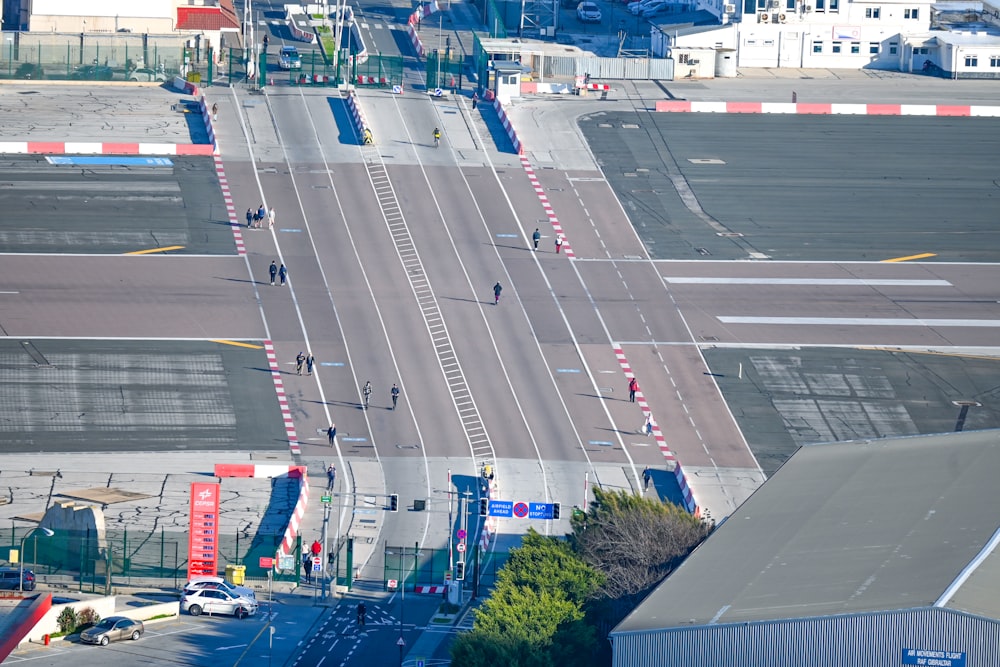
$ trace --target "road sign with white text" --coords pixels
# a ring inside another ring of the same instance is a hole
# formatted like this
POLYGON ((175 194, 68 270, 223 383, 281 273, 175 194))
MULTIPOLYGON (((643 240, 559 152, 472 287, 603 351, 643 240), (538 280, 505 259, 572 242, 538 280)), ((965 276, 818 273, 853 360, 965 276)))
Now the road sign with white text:
POLYGON ((489 516, 502 517, 511 517, 513 512, 513 501, 494 500, 490 499, 488 507, 488 512, 489 516))
POLYGON ((528 519, 552 519, 553 509, 553 505, 550 503, 535 503, 533 502, 529 504, 529 508, 528 519))

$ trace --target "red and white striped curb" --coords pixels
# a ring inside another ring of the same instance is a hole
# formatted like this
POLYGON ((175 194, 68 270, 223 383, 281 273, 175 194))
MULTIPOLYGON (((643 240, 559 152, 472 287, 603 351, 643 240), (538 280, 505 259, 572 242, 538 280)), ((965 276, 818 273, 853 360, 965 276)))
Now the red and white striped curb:
POLYGON ((230 188, 225 174, 224 167, 221 157, 217 154, 213 156, 218 179, 226 208, 238 255, 242 256, 246 256, 246 249, 241 226, 238 218, 230 188))
POLYGON ((149 155, 153 156, 168 155, 213 155, 215 146, 208 144, 137 143, 119 142, 56 142, 26 141, 24 142, 0 142, 0 154, 82 155, 149 155))
POLYGON ((278 398, 291 453, 296 456, 300 455, 301 451, 288 403, 278 363, 272 341, 265 340, 264 345, 272 377, 278 398))
POLYGON ((447 587, 443 585, 418 585, 414 587, 414 593, 433 594, 443 594, 447 589, 447 587))
POLYGON ((494 97, 493 104, 496 111, 507 135, 511 140, 516 153, 523 154, 523 147, 511 122, 499 99, 494 97))
POLYGON ((609 84, 587 83, 581 85, 580 88, 588 90, 611 91, 611 88, 609 84))
POLYGON ((407 31, 410 39, 411 44, 416 52, 418 58, 424 57, 424 47, 416 30, 412 22, 408 27, 407 31))
MULTIPOLYGON (((680 462, 670 449, 663 434, 654 418, 652 421, 653 435, 662 454, 669 461, 674 463, 674 474, 684 499, 686 509, 693 514, 698 515, 698 507, 680 462)), ((613 344, 614 351, 620 365, 627 379, 631 380, 635 376, 625 355, 620 345, 613 344)), ((643 413, 652 416, 651 410, 640 387, 636 394, 636 401, 643 413)))
POLYGON ((1000 117, 1000 106, 950 105, 873 104, 829 103, 785 103, 749 102, 684 101, 664 100, 656 101, 655 110, 659 112, 735 113, 754 114, 855 115, 911 116, 988 117, 1000 117))
POLYGON ((298 475, 300 482, 299 495, 295 506, 289 518, 289 522, 286 527, 278 554, 287 556, 295 553, 296 539, 308 505, 309 485, 305 467, 297 467, 290 475, 298 475))
POLYGON ((566 236, 559 220, 555 213, 553 208, 546 195, 534 170, 526 156, 522 154, 520 158, 521 163, 535 192, 539 199, 555 234, 562 239, 561 251, 565 253, 570 259, 576 257, 572 248, 568 242, 566 236))

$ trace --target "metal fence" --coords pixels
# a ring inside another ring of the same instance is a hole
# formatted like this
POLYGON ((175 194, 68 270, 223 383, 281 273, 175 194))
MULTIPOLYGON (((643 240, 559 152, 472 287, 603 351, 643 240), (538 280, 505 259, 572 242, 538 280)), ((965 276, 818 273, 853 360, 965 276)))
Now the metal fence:
POLYGON ((437 50, 426 53, 426 86, 428 91, 432 91, 438 88, 443 89, 451 89, 462 86, 462 78, 465 60, 461 54, 445 50, 437 50))
POLYGON ((153 81, 170 79, 183 73, 200 71, 207 67, 209 59, 208 50, 188 47, 188 38, 175 35, 122 34, 106 35, 4 32, 0 50, 0 78, 19 79, 120 80, 153 81))
POLYGON ((338 58, 336 63, 328 60, 320 51, 312 51, 302 55, 301 68, 283 71, 272 78, 280 77, 295 85, 319 85, 338 86, 349 81, 353 85, 384 87, 401 84, 403 80, 403 57, 378 53, 363 57, 338 58))
MULTIPOLYGON (((0 529, 0 557, 11 563, 11 550, 21 551, 20 562, 42 579, 76 583, 80 591, 109 592, 113 586, 142 583, 177 588, 183 585, 187 576, 188 533, 162 530, 157 532, 114 530, 57 531, 52 537, 34 528, 0 529)), ((244 565, 248 577, 266 577, 266 570, 259 568, 259 556, 274 556, 283 535, 250 534, 236 533, 219 536, 219 572, 224 572, 227 565, 244 565)), ((275 580, 294 580, 297 572, 280 573, 275 580)))
MULTIPOLYGON (((415 545, 407 547, 385 545, 384 552, 383 586, 387 588, 389 580, 396 580, 401 587, 405 581, 406 590, 413 590, 413 586, 441 585, 453 571, 453 566, 458 554, 454 554, 450 559, 448 549, 438 549, 420 548, 415 545)), ((509 552, 484 552, 476 545, 467 553, 465 570, 466 586, 474 586, 478 583, 479 588, 489 589, 495 585, 498 572, 506 563, 509 557, 509 552)))

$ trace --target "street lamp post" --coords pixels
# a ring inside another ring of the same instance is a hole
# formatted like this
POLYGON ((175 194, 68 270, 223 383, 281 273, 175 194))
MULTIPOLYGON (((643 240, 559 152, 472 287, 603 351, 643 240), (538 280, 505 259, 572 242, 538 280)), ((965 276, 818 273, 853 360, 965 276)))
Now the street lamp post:
POLYGON ((38 530, 42 530, 46 537, 51 537, 54 535, 54 531, 46 527, 38 526, 28 531, 21 539, 19 557, 19 578, 18 587, 19 593, 23 593, 24 559, 24 547, 27 539, 38 530))

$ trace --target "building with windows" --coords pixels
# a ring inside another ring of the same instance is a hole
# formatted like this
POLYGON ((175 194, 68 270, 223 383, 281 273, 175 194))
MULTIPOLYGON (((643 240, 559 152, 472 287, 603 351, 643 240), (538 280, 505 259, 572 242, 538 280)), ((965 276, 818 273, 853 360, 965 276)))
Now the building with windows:
POLYGON ((1000 429, 939 435, 808 445, 801 448, 611 632, 614 667, 828 667, 898 667, 912 665, 959 667, 996 664, 1000 633, 1000 494, 995 475, 1000 468, 1000 429))
POLYGON ((1000 78, 1000 9, 983 2, 950 2, 934 3, 929 0, 743 0, 741 5, 707 0, 703 9, 718 12, 719 22, 710 29, 674 21, 656 26, 653 31, 654 53, 671 56, 673 49, 696 48, 735 49, 737 67, 873 69, 928 73, 957 78, 1000 78))

